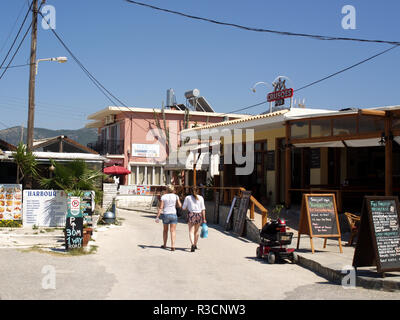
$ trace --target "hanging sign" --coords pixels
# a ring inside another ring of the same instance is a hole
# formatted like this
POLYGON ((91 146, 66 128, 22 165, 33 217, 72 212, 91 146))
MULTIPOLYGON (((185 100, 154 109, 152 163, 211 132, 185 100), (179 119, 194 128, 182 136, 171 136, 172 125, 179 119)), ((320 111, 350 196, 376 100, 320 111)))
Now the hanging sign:
POLYGON ((336 204, 335 195, 333 194, 304 194, 302 199, 298 237, 297 249, 299 249, 301 234, 310 235, 312 252, 314 254, 314 247, 312 238, 315 237, 325 238, 324 247, 326 249, 327 239, 330 238, 338 238, 340 251, 342 254, 341 236, 336 204))
POLYGON ((400 271, 400 232, 399 228, 400 222, 398 197, 388 197, 366 196, 363 203, 360 227, 356 248, 353 259, 353 267, 376 266, 378 273, 382 273, 390 271, 400 271))

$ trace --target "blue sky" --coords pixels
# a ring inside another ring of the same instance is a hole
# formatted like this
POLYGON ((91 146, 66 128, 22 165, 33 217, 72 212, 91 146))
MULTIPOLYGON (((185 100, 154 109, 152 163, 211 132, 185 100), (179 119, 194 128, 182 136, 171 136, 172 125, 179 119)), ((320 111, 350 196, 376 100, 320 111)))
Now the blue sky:
MULTIPOLYGON (((249 89, 258 81, 272 82, 279 75, 286 75, 293 81, 288 84, 296 89, 386 49, 391 45, 337 41, 324 41, 244 31, 193 20, 132 5, 122 0, 47 0, 47 4, 55 5, 56 11, 56 30, 89 71, 108 89, 128 105, 140 107, 160 107, 169 87, 175 90, 178 102, 184 103, 184 92, 197 87, 217 112, 228 112, 263 101, 270 89, 260 85, 255 95, 249 89)), ((213 0, 186 0, 142 1, 147 3, 195 15, 248 26, 286 31, 337 36, 399 41, 400 22, 397 16, 400 9, 399 1, 326 0, 280 1, 254 0, 213 0), (341 25, 343 5, 354 5, 357 13, 357 30, 344 30, 341 25)), ((34 126, 54 129, 76 129, 85 126, 87 115, 109 106, 109 102, 88 79, 50 32, 39 28, 38 58, 66 56, 70 59, 67 64, 40 62, 36 93, 37 109, 34 126)), ((299 92, 295 98, 306 99, 306 107, 321 108, 369 107, 400 104, 400 91, 398 87, 399 48, 338 76, 299 92)), ((8 71, 0 83, 0 128, 17 125, 26 125, 29 68, 16 68, 8 71)), ((11 41, 5 41, 23 5, 27 8, 27 0, 3 1, 0 16, 0 50, 5 42, 5 47, 0 53, 0 59, 4 57, 11 41)), ((30 38, 27 40, 12 65, 28 63, 30 38)), ((256 114, 267 110, 265 105, 247 111, 256 114)))

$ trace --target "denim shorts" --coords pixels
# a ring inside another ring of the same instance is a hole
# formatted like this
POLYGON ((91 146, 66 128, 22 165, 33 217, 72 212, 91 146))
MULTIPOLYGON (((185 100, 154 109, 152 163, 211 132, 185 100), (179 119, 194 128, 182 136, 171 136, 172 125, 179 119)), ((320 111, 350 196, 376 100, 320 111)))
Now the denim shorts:
POLYGON ((178 222, 178 218, 176 214, 162 214, 161 217, 163 224, 167 225, 172 224, 177 224, 178 222))

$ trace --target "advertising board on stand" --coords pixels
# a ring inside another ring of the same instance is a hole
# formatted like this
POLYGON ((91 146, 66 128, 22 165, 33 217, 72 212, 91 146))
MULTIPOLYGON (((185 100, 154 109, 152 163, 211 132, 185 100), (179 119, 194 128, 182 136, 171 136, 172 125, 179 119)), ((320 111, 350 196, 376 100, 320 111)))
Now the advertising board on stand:
POLYGON ((22 220, 22 185, 18 184, 0 184, 0 220, 22 220))
POLYGON ((41 227, 64 227, 67 210, 67 196, 64 191, 56 190, 24 190, 23 195, 23 226, 31 226, 35 225, 41 227))

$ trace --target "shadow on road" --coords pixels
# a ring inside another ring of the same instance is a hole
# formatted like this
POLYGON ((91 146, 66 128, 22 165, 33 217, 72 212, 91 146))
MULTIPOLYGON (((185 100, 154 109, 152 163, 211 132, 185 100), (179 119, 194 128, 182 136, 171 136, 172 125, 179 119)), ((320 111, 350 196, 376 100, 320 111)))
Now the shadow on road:
MULTIPOLYGON (((163 249, 161 246, 145 245, 139 245, 137 246, 143 249, 151 249, 166 250, 170 251, 170 249, 168 246, 167 249, 163 249)), ((180 251, 189 252, 191 251, 187 248, 175 248, 176 251, 180 251)))

